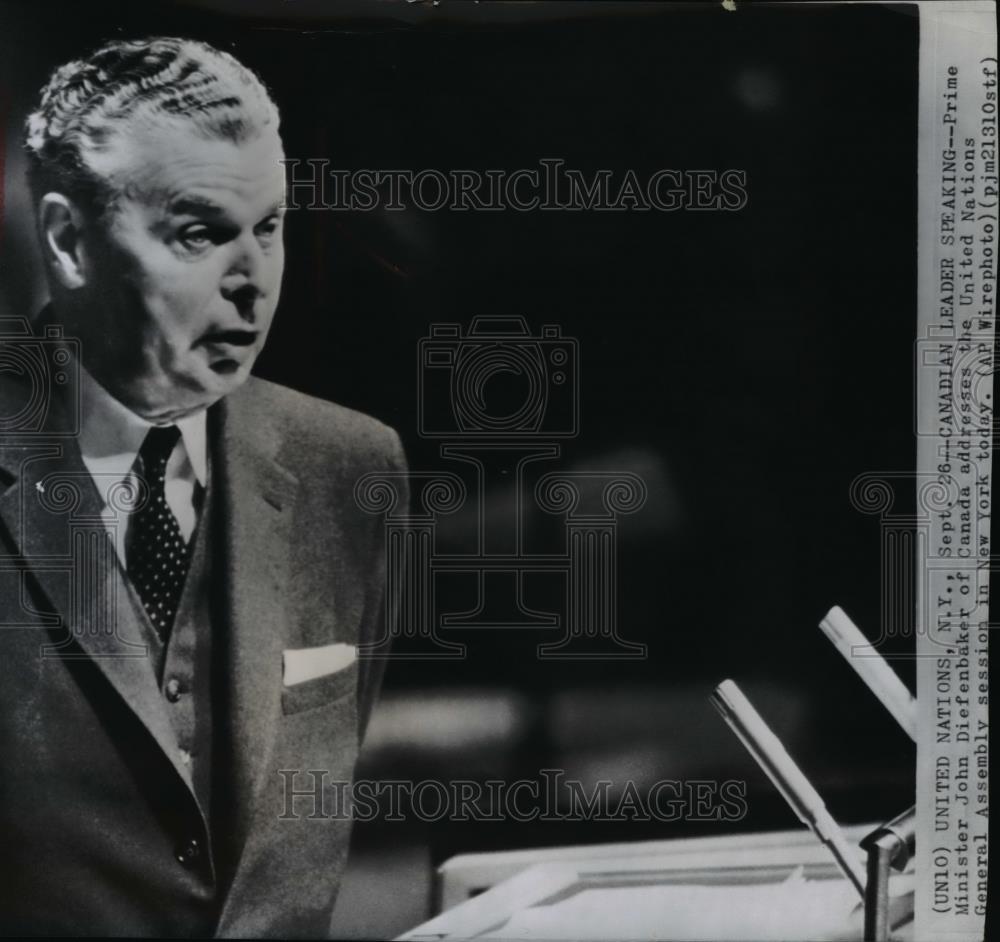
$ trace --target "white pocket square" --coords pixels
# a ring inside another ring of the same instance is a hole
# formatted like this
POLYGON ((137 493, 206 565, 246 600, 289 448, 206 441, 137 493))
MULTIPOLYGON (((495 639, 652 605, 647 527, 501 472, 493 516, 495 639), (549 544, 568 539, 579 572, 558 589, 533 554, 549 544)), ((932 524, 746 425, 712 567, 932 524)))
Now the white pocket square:
POLYGON ((288 649, 283 652, 283 682, 286 687, 298 684, 342 670, 354 662, 356 658, 356 646, 345 643, 336 643, 324 646, 300 649, 288 649))

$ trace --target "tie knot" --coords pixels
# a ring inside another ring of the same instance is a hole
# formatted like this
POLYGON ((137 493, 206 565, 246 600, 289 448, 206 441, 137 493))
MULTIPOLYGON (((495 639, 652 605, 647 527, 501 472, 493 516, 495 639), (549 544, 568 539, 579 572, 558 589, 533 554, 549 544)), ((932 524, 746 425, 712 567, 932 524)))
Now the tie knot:
POLYGON ((151 428, 144 439, 138 455, 143 471, 146 475, 161 474, 165 468, 170 456, 180 437, 180 429, 175 425, 151 428))

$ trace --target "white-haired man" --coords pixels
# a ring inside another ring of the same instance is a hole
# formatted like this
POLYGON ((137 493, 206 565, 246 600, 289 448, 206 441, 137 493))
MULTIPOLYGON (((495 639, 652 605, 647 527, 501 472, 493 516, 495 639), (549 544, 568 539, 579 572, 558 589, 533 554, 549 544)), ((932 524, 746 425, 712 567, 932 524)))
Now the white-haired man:
POLYGON ((27 124, 26 151, 51 301, 25 343, 62 343, 42 413, 21 408, 38 376, 5 368, 0 375, 0 415, 30 417, 0 430, 0 931, 6 934, 180 936, 321 936, 326 934, 347 850, 350 820, 306 785, 348 783, 378 686, 379 662, 357 656, 359 646, 387 637, 381 527, 353 502, 354 485, 365 472, 403 472, 399 437, 374 420, 249 376, 277 307, 283 267, 283 155, 277 109, 257 76, 229 55, 197 41, 161 38, 114 42, 54 72, 27 124), (290 786, 307 794, 289 809, 290 786))

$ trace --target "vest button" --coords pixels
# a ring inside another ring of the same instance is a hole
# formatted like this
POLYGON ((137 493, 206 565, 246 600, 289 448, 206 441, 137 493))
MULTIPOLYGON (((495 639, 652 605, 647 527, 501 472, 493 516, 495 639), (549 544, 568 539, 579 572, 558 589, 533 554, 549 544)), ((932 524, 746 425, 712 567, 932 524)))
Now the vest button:
POLYGON ((176 703, 180 700, 181 694, 181 682, 175 677, 171 677, 168 681, 165 688, 165 693, 169 702, 176 703))
POLYGON ((193 838, 181 844, 176 850, 175 854, 177 861, 183 866, 187 868, 193 867, 200 855, 201 849, 198 841, 193 838))

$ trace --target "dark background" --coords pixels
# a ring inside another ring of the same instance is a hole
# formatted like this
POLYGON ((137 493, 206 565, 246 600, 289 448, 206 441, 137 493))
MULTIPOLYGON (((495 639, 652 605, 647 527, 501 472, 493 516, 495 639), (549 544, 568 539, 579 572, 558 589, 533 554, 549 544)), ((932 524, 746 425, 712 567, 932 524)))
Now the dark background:
MULTIPOLYGON (((637 473, 650 489, 646 507, 619 524, 618 626, 623 638, 649 645, 644 661, 541 661, 536 646, 559 639, 559 630, 442 629, 442 637, 467 644, 464 660, 391 662, 361 774, 395 778, 535 778, 544 767, 584 780, 746 779, 750 812, 742 822, 491 824, 374 823, 360 828, 341 910, 345 933, 397 933, 424 918, 430 866, 459 851, 797 827, 795 819, 708 704, 707 695, 726 676, 741 683, 843 822, 889 819, 913 801, 913 747, 816 628, 830 605, 841 604, 872 638, 884 624, 879 519, 851 506, 850 483, 864 473, 913 471, 913 360, 915 321, 917 18, 909 9, 746 6, 731 14, 714 5, 419 3, 22 3, 0 2, 0 113, 7 129, 0 255, 0 316, 31 315, 44 298, 17 153, 20 124, 52 67, 111 37, 183 33, 219 44, 259 72, 277 100, 288 158, 325 158, 340 169, 537 169, 540 158, 557 157, 585 172, 634 170, 641 180, 658 169, 744 169, 750 201, 740 212, 291 212, 283 297, 269 345, 255 373, 374 414, 399 430, 414 469, 463 471, 417 433, 418 342, 436 322, 468 324, 475 315, 522 315, 534 331, 552 323, 579 342, 581 431, 544 470, 597 467, 637 473)), ((436 604, 439 613, 466 607, 469 586, 444 578, 436 604)), ((561 551, 558 519, 536 513, 532 532, 549 553, 561 551)), ((541 578, 534 590, 543 607, 562 608, 562 583, 541 578)), ((912 512, 912 482, 901 480, 894 512, 912 512)), ((886 650, 906 655, 913 642, 904 636, 886 650)), ((458 542, 469 518, 457 516, 450 538, 458 542)), ((912 661, 892 662, 912 686, 912 661)), ((507 494, 490 495, 499 514, 507 494)))

